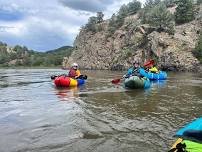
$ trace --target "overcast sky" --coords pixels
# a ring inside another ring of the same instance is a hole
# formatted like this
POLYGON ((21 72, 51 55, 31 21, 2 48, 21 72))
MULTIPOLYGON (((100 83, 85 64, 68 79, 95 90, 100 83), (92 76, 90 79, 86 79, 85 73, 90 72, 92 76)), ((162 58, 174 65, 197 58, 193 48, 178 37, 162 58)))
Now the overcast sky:
POLYGON ((7 43, 12 46, 17 44, 26 46, 30 49, 40 51, 44 51, 54 49, 66 45, 72 45, 75 38, 78 33, 81 26, 86 24, 90 16, 96 15, 96 11, 103 11, 105 15, 105 19, 110 17, 114 13, 116 13, 122 4, 129 2, 133 0, 0 0, 0 40, 7 43))

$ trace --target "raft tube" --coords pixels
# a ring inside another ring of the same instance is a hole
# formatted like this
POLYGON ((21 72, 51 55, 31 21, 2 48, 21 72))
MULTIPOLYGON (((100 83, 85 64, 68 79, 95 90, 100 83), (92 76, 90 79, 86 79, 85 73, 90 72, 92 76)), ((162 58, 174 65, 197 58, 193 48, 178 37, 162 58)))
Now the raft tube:
POLYGON ((162 71, 161 70, 158 74, 150 72, 146 72, 143 68, 140 68, 139 72, 142 76, 146 77, 151 80, 163 80, 167 79, 167 73, 162 71))
POLYGON ((55 78, 54 83, 56 87, 72 87, 79 86, 85 83, 85 80, 81 79, 74 79, 69 77, 63 76, 59 76, 55 78))
MULTIPOLYGON (((189 152, 197 152, 202 151, 202 118, 199 118, 188 124, 184 127, 178 131, 177 132, 175 136, 180 138, 173 144, 173 145, 170 151, 170 152, 177 147, 177 144, 181 143, 186 145, 185 149, 189 152)), ((174 151, 177 152, 177 151, 178 150, 174 151)))
POLYGON ((183 128, 178 131, 175 136, 179 136, 178 137, 183 135, 184 132, 188 130, 195 130, 202 131, 202 118, 199 118, 195 120, 188 124, 183 128))
POLYGON ((151 85, 150 80, 148 78, 144 77, 145 78, 140 78, 137 76, 132 76, 128 78, 127 78, 124 80, 124 84, 125 88, 133 89, 137 89, 141 88, 146 89, 150 87, 151 85))

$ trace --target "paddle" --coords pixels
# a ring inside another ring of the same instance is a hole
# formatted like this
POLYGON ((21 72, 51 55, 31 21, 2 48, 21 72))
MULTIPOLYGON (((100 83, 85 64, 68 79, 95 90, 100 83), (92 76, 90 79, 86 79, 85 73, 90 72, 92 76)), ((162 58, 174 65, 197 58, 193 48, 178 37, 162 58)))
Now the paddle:
POLYGON ((147 67, 151 65, 154 65, 155 61, 154 60, 150 60, 143 64, 144 67, 147 67))
MULTIPOLYGON (((53 80, 57 77, 62 76, 68 77, 68 75, 64 74, 60 75, 53 75, 51 76, 51 80, 53 80)), ((81 79, 86 80, 88 78, 87 75, 81 75, 75 79, 81 79)))
POLYGON ((128 78, 128 77, 124 75, 125 76, 121 76, 123 77, 117 79, 113 79, 111 82, 113 83, 111 84, 117 84, 121 82, 121 80, 125 79, 123 78, 128 78))
POLYGON ((87 75, 81 75, 75 79, 81 79, 86 80, 88 78, 87 75))
POLYGON ((120 83, 121 79, 114 79, 110 82, 112 82, 112 84, 116 84, 120 83))
POLYGON ((62 76, 68 76, 66 74, 62 74, 60 75, 53 75, 51 76, 51 80, 53 80, 57 77, 62 76))

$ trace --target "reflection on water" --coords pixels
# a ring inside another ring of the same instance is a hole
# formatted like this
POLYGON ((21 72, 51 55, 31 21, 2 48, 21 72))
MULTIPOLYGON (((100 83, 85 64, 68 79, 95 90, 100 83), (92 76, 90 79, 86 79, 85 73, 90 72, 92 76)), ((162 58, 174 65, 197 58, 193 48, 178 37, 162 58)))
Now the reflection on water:
POLYGON ((21 70, 0 70, 0 148, 0 152, 57 152, 61 151, 84 152, 100 152, 104 151, 111 152, 119 152, 128 151, 159 152, 168 150, 175 139, 172 137, 178 129, 195 118, 201 116, 202 110, 201 108, 202 104, 202 79, 201 75, 190 73, 169 73, 167 81, 153 81, 150 89, 144 90, 139 89, 135 90, 127 90, 123 88, 121 84, 117 85, 112 85, 110 80, 121 77, 122 72, 102 71, 84 71, 83 73, 89 76, 85 85, 79 87, 58 89, 54 87, 53 83, 50 79, 50 75, 65 73, 61 70, 51 69, 37 69, 25 70, 21 70))
POLYGON ((77 87, 71 87, 69 88, 55 88, 56 95, 57 95, 61 102, 62 101, 67 101, 70 99, 68 98, 75 97, 79 97, 79 88, 77 87))

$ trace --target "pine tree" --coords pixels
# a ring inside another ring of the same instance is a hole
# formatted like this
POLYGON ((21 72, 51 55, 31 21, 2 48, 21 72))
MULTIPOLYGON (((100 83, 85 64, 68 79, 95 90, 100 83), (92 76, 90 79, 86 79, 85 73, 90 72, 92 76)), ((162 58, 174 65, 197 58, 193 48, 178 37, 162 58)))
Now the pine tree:
POLYGON ((165 3, 166 7, 171 7, 175 6, 175 0, 164 0, 163 2, 165 3))
POLYGON ((148 18, 152 9, 158 5, 161 1, 159 0, 146 0, 145 4, 144 5, 144 9, 142 11, 141 17, 141 21, 144 25, 144 23, 148 23, 149 21, 148 22, 149 18, 148 18))
POLYGON ((202 0, 197 0, 197 4, 199 5, 202 4, 202 0))
POLYGON ((137 13, 137 11, 141 9, 141 3, 138 1, 137 0, 133 0, 133 1, 127 4, 128 10, 128 14, 131 15, 137 13))
POLYGON ((97 12, 97 23, 99 23, 103 22, 103 18, 104 16, 103 12, 97 12))
POLYGON ((146 3, 145 1, 144 7, 145 9, 152 8, 158 5, 161 1, 162 0, 146 0, 146 3))
POLYGON ((121 18, 123 18, 127 16, 128 12, 128 8, 125 4, 120 7, 117 17, 118 16, 121 18))
POLYGON ((108 29, 109 34, 112 35, 121 25, 122 27, 123 21, 124 23, 124 18, 120 17, 121 16, 116 16, 114 13, 109 21, 108 28, 108 29))
POLYGON ((182 23, 186 23, 192 21, 194 18, 194 8, 193 4, 191 0, 178 0, 177 5, 175 16, 175 19, 176 23, 180 24, 182 23))
POLYGON ((198 58, 201 63, 202 63, 202 31, 201 34, 200 34, 198 42, 194 51, 193 50, 194 55, 198 58))
POLYGON ((166 31, 170 33, 171 34, 175 33, 174 32, 174 18, 172 14, 168 11, 165 5, 166 4, 161 3, 160 4, 153 8, 151 10, 148 17, 148 23, 153 26, 157 28, 158 31, 166 31))
POLYGON ((96 32, 95 24, 97 24, 97 17, 92 16, 92 18, 91 16, 88 20, 88 22, 85 26, 86 29, 93 32, 96 32))

